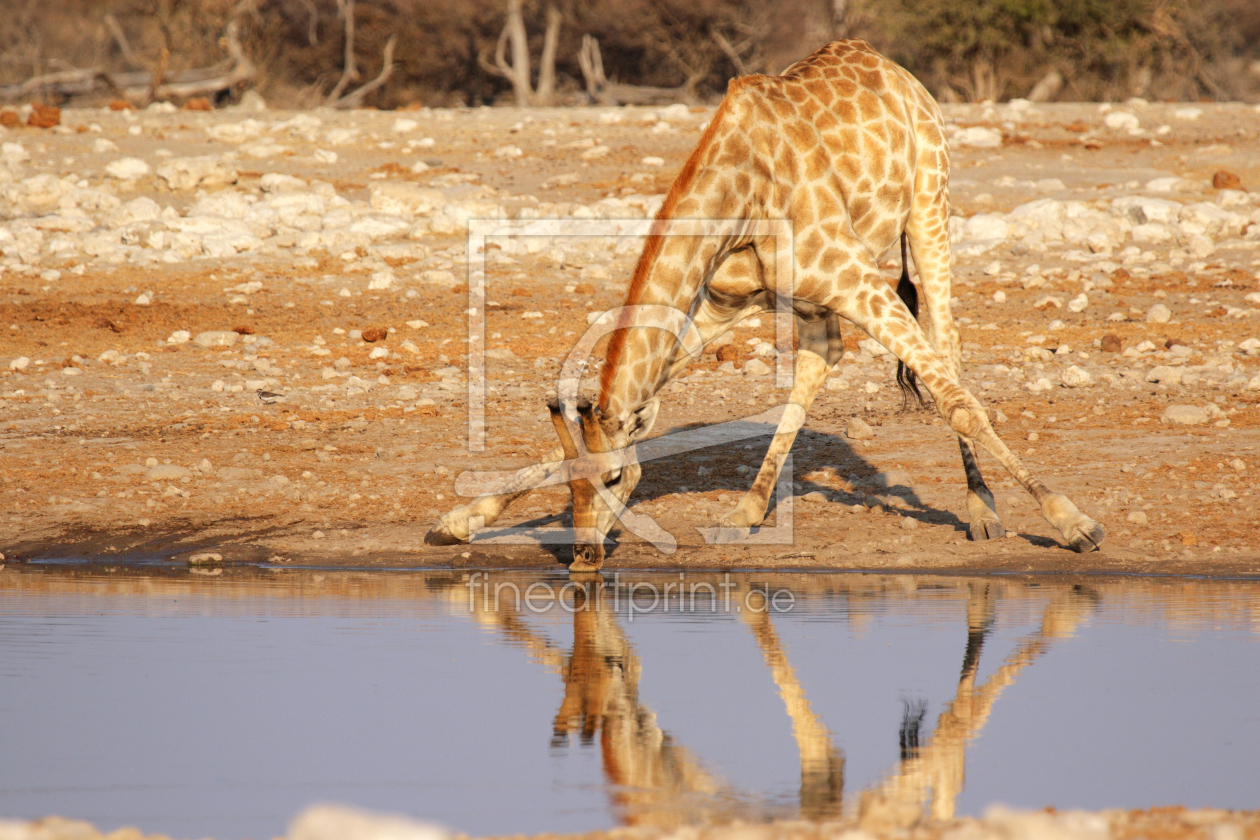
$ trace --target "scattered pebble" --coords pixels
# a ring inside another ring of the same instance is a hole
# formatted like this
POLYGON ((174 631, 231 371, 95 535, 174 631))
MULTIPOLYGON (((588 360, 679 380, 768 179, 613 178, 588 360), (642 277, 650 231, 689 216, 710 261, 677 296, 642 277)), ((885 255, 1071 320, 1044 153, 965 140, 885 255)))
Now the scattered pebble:
POLYGON ((872 440, 875 436, 872 428, 864 421, 860 418, 856 417, 851 417, 848 421, 846 427, 846 437, 851 440, 860 441, 872 440))

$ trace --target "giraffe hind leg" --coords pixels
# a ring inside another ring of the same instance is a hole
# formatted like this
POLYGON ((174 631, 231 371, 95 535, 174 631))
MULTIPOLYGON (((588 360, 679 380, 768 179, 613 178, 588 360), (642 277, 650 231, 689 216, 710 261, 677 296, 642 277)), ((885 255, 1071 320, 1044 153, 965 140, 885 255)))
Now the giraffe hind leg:
POLYGON ((942 417, 961 438, 975 441, 1000 462, 1007 470, 1037 501, 1046 520, 1061 533, 1070 547, 1079 552, 1097 550, 1105 536, 1102 526, 1084 514, 1065 495, 1053 493, 1025 467, 996 434, 979 402, 957 382, 957 376, 938 355, 906 308, 871 264, 857 282, 857 294, 848 289, 834 300, 835 310, 866 331, 914 370, 929 391, 942 417))
MULTIPOLYGON (((919 314, 919 298, 918 291, 909 274, 907 247, 907 234, 903 232, 900 239, 901 245, 902 273, 895 291, 917 322, 919 314)), ((919 388, 915 373, 899 359, 897 363, 896 381, 903 397, 903 410, 909 409, 909 398, 913 395, 919 409, 926 408, 926 403, 919 388)))
POLYGON ((983 480, 974 448, 965 438, 958 437, 967 483, 966 504, 970 520, 969 525, 970 538, 976 542, 992 539, 999 539, 1005 536, 1006 531, 996 511, 996 504, 992 493, 983 480))

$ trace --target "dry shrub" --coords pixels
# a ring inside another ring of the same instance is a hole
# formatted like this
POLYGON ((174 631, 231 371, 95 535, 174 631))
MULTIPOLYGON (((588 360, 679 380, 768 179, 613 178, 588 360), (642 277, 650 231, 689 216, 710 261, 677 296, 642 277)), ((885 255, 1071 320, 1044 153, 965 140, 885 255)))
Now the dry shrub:
MULTIPOLYGON (((584 33, 598 37, 608 78, 621 83, 676 88, 697 99, 716 99, 732 76, 747 72, 776 72, 835 37, 864 37, 917 74, 943 100, 1022 97, 1047 72, 1056 68, 1066 79, 1061 99, 1122 99, 1132 95, 1180 99, 1257 97, 1260 93, 1260 4, 1253 0, 875 0, 537 0, 525 0, 525 16, 536 78, 548 2, 563 12, 556 71, 561 102, 585 102, 576 55, 584 33)), ((220 37, 239 0, 12 0, 0 20, 0 86, 66 67, 98 67, 110 72, 152 70, 162 49, 170 51, 169 73, 221 64, 226 58, 220 37), (125 35, 129 51, 113 36, 109 15, 125 35)), ((506 0, 356 0, 358 85, 380 73, 383 47, 391 35, 398 35, 394 76, 365 103, 381 108, 488 103, 510 98, 508 83, 483 69, 504 24, 506 0)), ((280 107, 308 107, 323 102, 343 72, 344 34, 336 0, 257 0, 241 20, 241 39, 260 72, 255 85, 267 100, 280 107)), ((110 96, 102 91, 95 100, 75 104, 105 104, 110 96)))

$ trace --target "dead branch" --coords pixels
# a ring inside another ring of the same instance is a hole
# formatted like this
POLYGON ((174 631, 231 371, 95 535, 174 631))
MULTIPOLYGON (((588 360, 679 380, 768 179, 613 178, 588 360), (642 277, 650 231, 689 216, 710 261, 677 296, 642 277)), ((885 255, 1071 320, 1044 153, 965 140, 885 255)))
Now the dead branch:
POLYGON ((692 104, 697 102, 694 91, 686 86, 675 88, 665 88, 614 83, 607 80, 602 62, 602 56, 597 39, 588 34, 584 34, 578 56, 578 62, 586 83, 588 97, 592 104, 613 105, 660 105, 681 102, 692 104))
POLYGON ((534 105, 547 106, 553 104, 556 77, 555 72, 555 64, 561 26, 563 18, 559 9, 553 3, 548 3, 546 10, 546 24, 543 48, 540 59, 539 75, 536 89, 534 93, 534 105))
POLYGON ((313 0, 298 0, 303 4, 307 11, 309 16, 308 31, 308 41, 311 46, 316 46, 318 43, 318 10, 313 0))
POLYGON ((585 81, 588 98, 592 104, 601 101, 602 93, 608 82, 604 72, 601 53, 597 39, 589 34, 583 34, 582 43, 578 53, 578 62, 585 81))
POLYGON ((741 76, 750 74, 746 67, 742 58, 736 48, 730 44, 729 40, 720 32, 715 28, 711 28, 709 33, 712 39, 732 63, 736 70, 737 74, 741 76))
POLYGON ((120 51, 125 62, 130 66, 138 69, 144 66, 134 53, 124 31, 115 16, 111 13, 107 13, 104 17, 104 22, 114 39, 120 51))
POLYGON ((161 85, 168 66, 170 55, 169 49, 164 47, 160 50, 157 64, 151 78, 146 97, 147 103, 154 101, 158 91, 161 85))
POLYGON ((364 97, 384 85, 392 74, 394 68, 393 54, 397 39, 397 33, 390 35, 383 52, 383 65, 382 70, 376 78, 337 100, 330 103, 331 107, 342 109, 347 109, 359 107, 364 97))
POLYGON ((193 69, 174 74, 166 81, 165 67, 159 59, 160 73, 135 72, 110 74, 97 67, 62 71, 35 76, 24 82, 0 88, 0 99, 12 100, 29 96, 34 91, 67 96, 80 95, 107 88, 134 102, 141 102, 151 94, 153 100, 179 99, 214 94, 234 88, 255 78, 257 72, 256 67, 246 54, 240 42, 240 17, 253 8, 254 0, 243 0, 235 8, 225 28, 222 42, 229 59, 215 67, 193 69))
POLYGON ((356 64, 354 39, 355 35, 354 6, 356 0, 337 0, 339 13, 344 19, 345 44, 344 48, 343 73, 337 84, 327 97, 329 103, 338 101, 351 81, 356 81, 360 78, 356 64))

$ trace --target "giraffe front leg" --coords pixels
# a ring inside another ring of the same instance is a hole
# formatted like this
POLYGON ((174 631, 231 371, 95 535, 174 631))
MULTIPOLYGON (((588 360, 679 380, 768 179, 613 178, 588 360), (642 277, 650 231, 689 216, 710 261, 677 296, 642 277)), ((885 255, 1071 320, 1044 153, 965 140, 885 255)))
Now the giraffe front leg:
POLYGON ((769 500, 778 480, 779 474, 808 411, 831 367, 822 356, 803 347, 798 351, 793 388, 789 396, 788 408, 779 424, 774 437, 752 486, 733 511, 722 518, 717 525, 721 542, 733 541, 747 535, 749 529, 760 525, 764 519, 769 500))
POLYGON ((546 474, 548 465, 561 461, 564 457, 563 448, 557 447, 545 456, 542 463, 520 470, 498 494, 482 494, 466 505, 457 508, 447 513, 429 530, 424 539, 426 544, 437 546, 448 546, 469 543, 476 531, 494 523, 507 507, 516 500, 529 493, 546 474))

